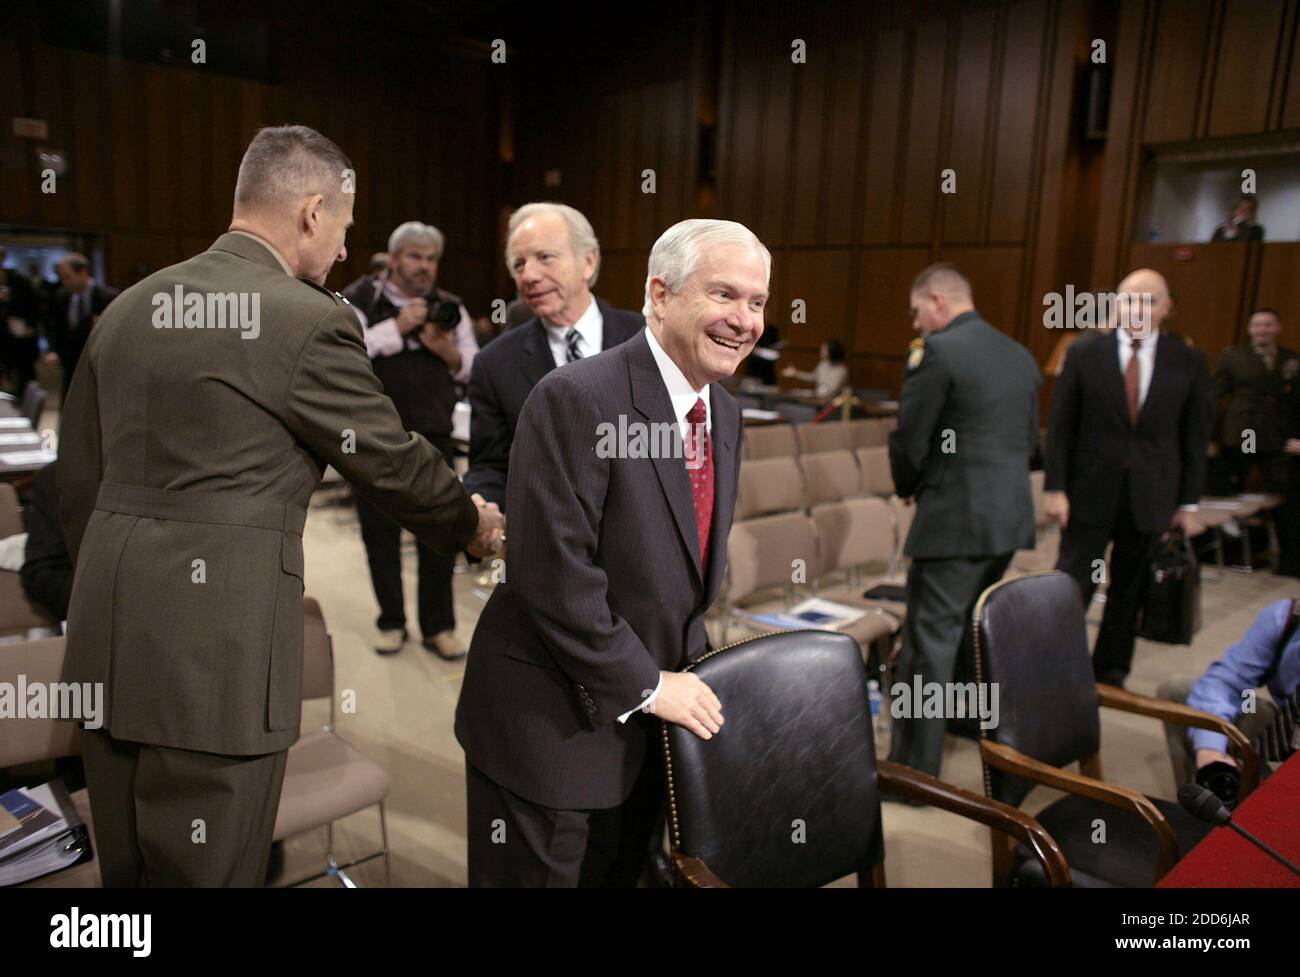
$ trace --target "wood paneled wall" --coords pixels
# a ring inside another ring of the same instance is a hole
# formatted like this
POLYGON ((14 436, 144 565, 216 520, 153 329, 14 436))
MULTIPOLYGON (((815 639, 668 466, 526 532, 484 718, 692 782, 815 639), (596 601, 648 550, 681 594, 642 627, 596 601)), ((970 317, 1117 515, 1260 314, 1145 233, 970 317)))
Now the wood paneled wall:
POLYGON ((1045 358, 1053 337, 1041 337, 1041 294, 1088 270, 1061 250, 1076 216, 1092 219, 1091 207, 1076 213, 1065 193, 1091 184, 1071 178, 1070 161, 1078 155, 1072 117, 1094 6, 1065 0, 968 0, 964 2, 790 4, 753 0, 723 4, 687 31, 647 30, 634 57, 588 71, 563 97, 521 95, 514 202, 555 196, 585 210, 602 240, 606 263, 598 290, 617 304, 640 307, 648 249, 660 231, 685 216, 716 216, 739 220, 752 228, 775 254, 769 321, 779 326, 795 364, 810 365, 821 342, 838 337, 850 352, 854 383, 896 391, 911 332, 908 287, 915 274, 932 260, 953 259, 971 276, 980 310, 1045 358), (700 185, 698 137, 716 101, 716 185, 700 185), (653 200, 638 192, 639 173, 655 167, 660 190, 653 200), (956 193, 941 193, 944 169, 955 170, 956 193), (603 134, 619 132, 609 156, 598 155, 603 134), (792 301, 803 300, 807 322, 792 323, 792 301), (806 64, 790 58, 796 39, 806 43, 806 64), (562 170, 560 188, 546 187, 545 172, 562 170))
MULTIPOLYGON (((1243 340, 1250 311, 1261 306, 1275 306, 1292 329, 1282 340, 1294 345, 1300 310, 1295 283, 1300 277, 1300 246, 1282 242, 1178 245, 1146 243, 1135 233, 1135 218, 1151 148, 1173 143, 1190 148, 1205 140, 1241 140, 1253 137, 1300 138, 1300 0, 1133 0, 1122 5, 1108 136, 1101 180, 1102 205, 1095 223, 1091 288, 1109 288, 1132 267, 1151 266, 1166 275, 1176 300, 1176 317, 1170 326, 1189 338, 1214 361, 1224 347, 1243 340)), ((1236 156, 1242 168, 1250 165, 1249 154, 1236 156)))
POLYGON ((0 38, 0 154, 0 223, 103 235, 110 284, 130 284, 140 266, 155 270, 205 249, 228 225, 238 164, 252 134, 263 125, 307 123, 335 140, 352 159, 358 176, 355 225, 348 238, 349 259, 332 272, 328 284, 339 289, 364 271, 371 252, 385 250, 391 229, 407 219, 420 219, 440 226, 448 240, 439 283, 464 296, 474 311, 483 311, 500 290, 497 218, 504 170, 498 154, 498 121, 504 76, 489 63, 485 48, 432 46, 418 38, 403 40, 380 24, 368 30, 303 32, 299 23, 279 26, 281 83, 268 83, 221 75, 200 68, 145 64, 26 41, 0 38), (15 138, 9 124, 12 116, 38 117, 50 123, 47 145, 66 151, 70 169, 54 194, 42 194, 34 141, 15 138))

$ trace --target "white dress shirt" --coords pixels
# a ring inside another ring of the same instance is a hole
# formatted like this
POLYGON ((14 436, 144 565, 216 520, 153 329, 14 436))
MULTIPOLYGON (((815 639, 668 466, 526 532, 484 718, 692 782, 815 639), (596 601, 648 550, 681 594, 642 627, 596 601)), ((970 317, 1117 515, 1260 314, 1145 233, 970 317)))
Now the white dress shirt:
MULTIPOLYGON (((1138 408, 1140 412, 1147 396, 1154 371, 1156 348, 1160 334, 1159 330, 1153 330, 1144 338, 1139 340, 1139 347, 1137 352, 1139 371, 1138 408)), ((1133 355, 1132 340, 1127 332, 1121 329, 1118 334, 1119 358, 1121 377, 1125 374, 1130 360, 1133 355)), ((1179 505, 1179 511, 1195 512, 1199 511, 1199 504, 1179 505)))
MULTIPOLYGON (((397 325, 396 317, 390 317, 369 327, 367 317, 357 305, 349 305, 360 321, 368 354, 372 359, 394 355, 404 350, 415 350, 422 347, 415 330, 403 336, 397 325)), ((462 303, 460 307, 460 319, 454 331, 454 339, 461 356, 461 367, 452 375, 454 380, 464 382, 468 380, 473 360, 478 351, 472 323, 467 310, 462 303)), ((385 275, 382 279, 383 294, 399 311, 411 299, 385 275)), ((436 296, 431 295, 426 300, 436 302, 436 296)))
MULTIPOLYGON (((701 391, 694 389, 681 370, 663 349, 651 328, 647 326, 645 330, 647 341, 668 392, 684 443, 690 444, 690 426, 687 415, 699 398, 703 400, 706 413, 706 428, 711 432, 711 408, 710 387, 706 384, 701 391)), ((657 686, 644 702, 618 717, 619 723, 624 723, 637 710, 648 713, 662 686, 662 673, 657 686)))
MULTIPOLYGON (((1152 330, 1146 337, 1139 340, 1138 358, 1139 372, 1138 407, 1139 411, 1144 403, 1149 389, 1154 370, 1155 354, 1160 330, 1152 330)), ((1121 377, 1125 376, 1132 354, 1132 339, 1127 332, 1121 329, 1118 333, 1119 361, 1121 377)))
POLYGON ((578 351, 584 359, 601 352, 603 348, 603 318, 594 297, 589 299, 589 305, 572 327, 553 326, 542 319, 556 367, 564 366, 568 361, 568 346, 566 337, 570 329, 575 329, 579 332, 578 351))

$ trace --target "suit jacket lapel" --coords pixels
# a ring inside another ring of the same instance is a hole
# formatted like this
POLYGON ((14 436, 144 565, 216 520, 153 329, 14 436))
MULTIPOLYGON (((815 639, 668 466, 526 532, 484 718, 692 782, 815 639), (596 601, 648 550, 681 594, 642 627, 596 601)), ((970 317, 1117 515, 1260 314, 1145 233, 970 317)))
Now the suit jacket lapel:
POLYGON ((526 355, 520 364, 530 389, 544 376, 556 367, 545 329, 540 317, 535 317, 521 327, 528 330, 522 345, 526 355))
POLYGON ((1162 332, 1157 339, 1152 375, 1146 396, 1139 411, 1138 424, 1150 413, 1152 404, 1163 392, 1169 382, 1169 373, 1174 367, 1172 360, 1174 351, 1172 345, 1175 341, 1162 332))
MULTIPOLYGON (((668 392, 648 344, 642 335, 626 342, 634 408, 651 424, 662 423, 677 424, 668 392)), ((694 501, 684 458, 657 457, 652 460, 663 492, 670 506, 678 532, 691 557, 690 562, 696 583, 703 585, 694 501)), ((715 462, 715 489, 716 493, 717 466, 715 462)))
POLYGON ((714 487, 714 511, 709 543, 710 558, 705 602, 718 592, 725 566, 731 520, 733 516, 736 491, 736 469, 735 460, 738 437, 738 411, 729 410, 730 403, 723 400, 728 396, 714 383, 711 395, 712 422, 711 441, 713 449, 714 487))

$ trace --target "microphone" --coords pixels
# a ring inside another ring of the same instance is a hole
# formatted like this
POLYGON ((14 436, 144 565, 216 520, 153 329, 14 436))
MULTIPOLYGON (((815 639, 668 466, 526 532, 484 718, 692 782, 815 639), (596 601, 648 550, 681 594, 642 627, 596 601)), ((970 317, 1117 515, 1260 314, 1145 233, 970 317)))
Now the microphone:
POLYGON ((1241 835, 1257 847, 1300 877, 1300 868, 1264 842, 1234 822, 1230 811, 1213 792, 1194 783, 1185 783, 1179 787, 1178 799, 1182 807, 1195 818, 1215 826, 1227 826, 1241 835))

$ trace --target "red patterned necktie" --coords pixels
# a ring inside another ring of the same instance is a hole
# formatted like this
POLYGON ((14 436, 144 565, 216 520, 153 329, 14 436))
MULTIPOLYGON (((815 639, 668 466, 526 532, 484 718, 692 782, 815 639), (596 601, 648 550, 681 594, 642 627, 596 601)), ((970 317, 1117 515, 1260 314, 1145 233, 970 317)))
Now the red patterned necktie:
POLYGON ((1136 424, 1139 411, 1140 371, 1139 355, 1140 345, 1139 340, 1133 339, 1131 347, 1131 354, 1125 370, 1124 378, 1129 415, 1132 424, 1136 424))
POLYGON ((707 568, 710 532, 713 512, 714 490, 712 451, 707 425, 707 414, 704 401, 700 397, 686 416, 689 423, 690 437, 687 450, 686 463, 691 482, 696 517, 701 569, 707 568))

